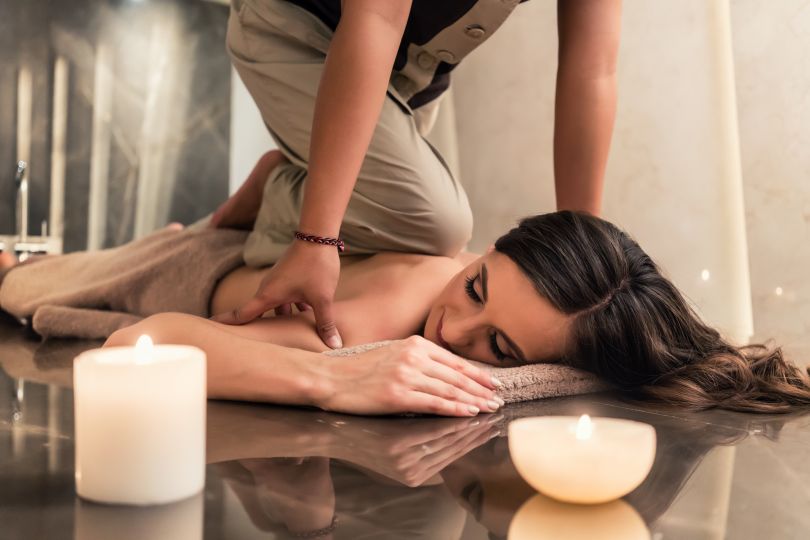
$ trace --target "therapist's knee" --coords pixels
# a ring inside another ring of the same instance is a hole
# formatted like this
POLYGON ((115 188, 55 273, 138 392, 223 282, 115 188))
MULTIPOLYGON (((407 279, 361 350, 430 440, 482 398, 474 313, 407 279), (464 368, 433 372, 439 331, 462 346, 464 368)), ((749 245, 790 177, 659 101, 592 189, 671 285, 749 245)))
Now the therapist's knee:
POLYGON ((451 201, 445 201, 435 205, 433 213, 425 217, 423 234, 434 245, 432 254, 453 257, 463 250, 470 240, 472 235, 473 220, 471 210, 465 198, 463 200, 451 201))

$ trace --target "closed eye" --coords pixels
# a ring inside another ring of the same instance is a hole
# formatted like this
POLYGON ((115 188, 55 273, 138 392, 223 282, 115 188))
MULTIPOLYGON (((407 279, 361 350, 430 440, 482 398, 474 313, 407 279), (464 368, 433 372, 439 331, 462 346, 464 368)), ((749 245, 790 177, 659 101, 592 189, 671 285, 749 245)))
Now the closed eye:
MULTIPOLYGON (((478 277, 477 275, 472 277, 469 276, 465 277, 465 290, 470 299, 479 304, 484 304, 481 298, 475 290, 474 283, 478 277)), ((497 360, 503 362, 511 358, 500 349, 497 343, 497 332, 490 333, 490 348, 497 360)))
POLYGON ((467 294, 474 302, 479 303, 483 303, 481 299, 474 289, 474 283, 478 276, 472 277, 467 276, 465 279, 465 290, 467 294))

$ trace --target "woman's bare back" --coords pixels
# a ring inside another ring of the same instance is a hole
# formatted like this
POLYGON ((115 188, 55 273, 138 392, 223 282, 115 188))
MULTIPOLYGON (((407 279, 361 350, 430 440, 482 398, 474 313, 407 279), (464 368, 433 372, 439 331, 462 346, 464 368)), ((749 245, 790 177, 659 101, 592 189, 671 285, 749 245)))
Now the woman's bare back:
MULTIPOLYGON (((470 254, 462 254, 463 259, 399 253, 382 253, 371 256, 342 258, 340 278, 335 296, 334 312, 345 346, 390 339, 400 339, 419 332, 432 303, 453 275, 463 268, 462 261, 469 259, 470 254)), ((245 337, 292 347, 314 350, 327 349, 315 332, 314 319, 311 311, 297 312, 289 316, 275 317, 271 310, 263 318, 241 326, 228 327, 235 333, 245 337)), ((217 314, 232 310, 243 304, 255 294, 269 267, 257 269, 243 266, 229 273, 217 284, 211 298, 210 313, 217 314)))

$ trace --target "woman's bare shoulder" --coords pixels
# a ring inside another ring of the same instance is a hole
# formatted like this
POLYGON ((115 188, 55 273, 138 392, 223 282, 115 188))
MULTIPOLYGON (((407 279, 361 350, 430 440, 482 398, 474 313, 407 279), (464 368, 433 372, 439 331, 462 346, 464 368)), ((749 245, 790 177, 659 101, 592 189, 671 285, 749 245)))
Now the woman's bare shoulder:
POLYGON ((406 271, 431 269, 436 271, 453 275, 463 268, 471 260, 478 256, 467 253, 461 253, 454 258, 442 256, 438 256, 408 253, 384 252, 376 255, 368 260, 381 267, 395 268, 406 271))
POLYGON ((341 269, 341 281, 338 288, 338 295, 344 297, 369 296, 367 294, 388 296, 399 291, 409 293, 417 289, 443 287, 463 266, 453 258, 415 254, 386 252, 377 254, 357 264, 341 269))

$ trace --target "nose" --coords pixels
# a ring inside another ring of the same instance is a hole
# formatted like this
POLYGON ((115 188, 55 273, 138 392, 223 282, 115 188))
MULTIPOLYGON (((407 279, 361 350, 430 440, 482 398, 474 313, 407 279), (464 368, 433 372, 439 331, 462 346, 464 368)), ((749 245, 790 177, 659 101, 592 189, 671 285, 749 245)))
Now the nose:
POLYGON ((453 314, 447 313, 442 323, 442 337, 455 351, 461 353, 466 351, 474 341, 476 333, 482 331, 485 327, 482 318, 479 314, 453 314))

